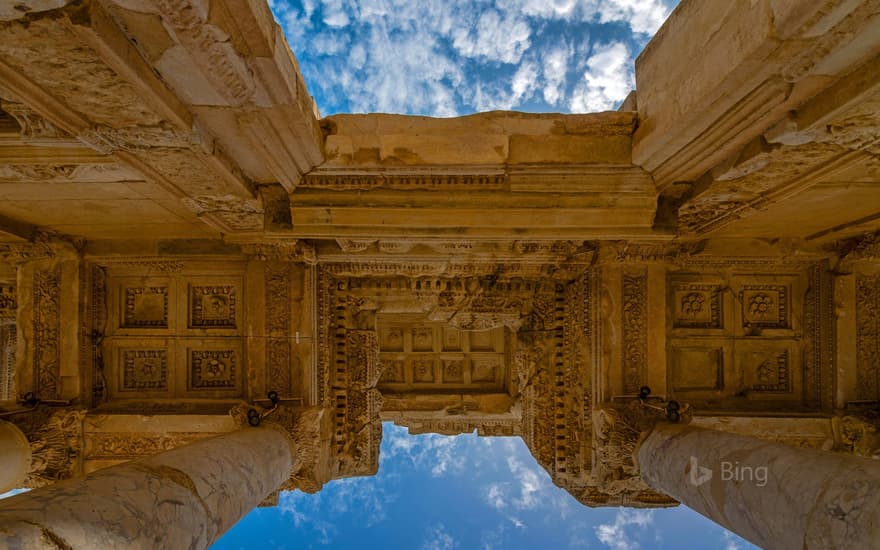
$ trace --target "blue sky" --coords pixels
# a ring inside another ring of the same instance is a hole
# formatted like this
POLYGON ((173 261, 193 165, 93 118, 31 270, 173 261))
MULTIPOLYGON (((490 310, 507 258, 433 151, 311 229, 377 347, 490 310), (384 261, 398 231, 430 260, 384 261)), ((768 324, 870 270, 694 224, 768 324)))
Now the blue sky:
POLYGON ((678 0, 269 0, 295 54, 307 84, 323 115, 350 112, 384 112, 448 117, 490 110, 517 110, 539 112, 588 112, 615 109, 634 86, 633 60, 669 14, 678 0))
POLYGON ((212 547, 216 550, 236 550, 246 548, 306 549, 310 548, 439 550, 550 549, 580 548, 626 550, 658 548, 727 550, 755 548, 685 507, 651 510, 584 507, 552 482, 519 438, 480 438, 472 434, 450 437, 431 434, 411 436, 404 429, 387 422, 384 427, 379 473, 374 477, 338 480, 329 483, 315 496, 297 492, 282 493, 279 507, 258 509, 250 513, 212 547))

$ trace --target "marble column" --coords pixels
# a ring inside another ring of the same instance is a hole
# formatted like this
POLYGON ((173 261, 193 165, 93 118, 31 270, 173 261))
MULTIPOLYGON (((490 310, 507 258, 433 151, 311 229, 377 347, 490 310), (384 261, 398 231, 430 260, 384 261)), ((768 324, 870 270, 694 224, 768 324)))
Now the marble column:
POLYGON ((0 548, 142 549, 171 548, 206 548, 289 477, 294 463, 290 440, 282 431, 268 427, 242 429, 152 456, 94 472, 84 477, 61 482, 0 501, 0 548))
POLYGON ((880 461, 823 451, 798 448, 745 436, 676 424, 661 423, 656 426, 639 448, 638 457, 641 476, 652 488, 667 494, 724 527, 763 548, 803 550, 826 548, 876 548, 880 540, 880 461))
POLYGON ((16 425, 0 419, 0 494, 12 489, 22 487, 30 469, 31 463, 31 450, 27 438, 16 425))

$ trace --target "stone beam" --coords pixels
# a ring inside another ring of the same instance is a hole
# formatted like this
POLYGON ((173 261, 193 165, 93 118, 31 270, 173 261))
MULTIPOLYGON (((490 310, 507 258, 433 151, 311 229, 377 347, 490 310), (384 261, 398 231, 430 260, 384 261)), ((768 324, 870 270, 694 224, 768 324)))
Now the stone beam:
POLYGON ((281 31, 265 2, 215 1, 207 5, 180 0, 156 2, 78 2, 22 3, 21 9, 0 13, 0 34, 5 45, 17 44, 17 48, 0 48, 4 97, 24 104, 66 134, 66 140, 76 139, 98 152, 130 166, 161 191, 152 188, 153 199, 189 221, 200 220, 225 233, 263 230, 264 214, 256 184, 279 184, 291 191, 303 174, 321 161, 321 134, 317 121, 317 112, 281 31), (39 57, 57 60, 50 66, 30 63, 39 57))
POLYGON ((840 230, 856 230, 880 213, 880 203, 868 182, 875 181, 872 165, 880 123, 876 114, 879 95, 876 80, 880 39, 872 30, 878 24, 878 3, 872 0, 855 1, 821 0, 783 3, 765 0, 751 3, 748 8, 724 2, 682 2, 636 61, 639 125, 634 137, 633 162, 651 173, 661 194, 658 222, 661 226, 676 226, 682 236, 771 237, 817 238, 840 230), (680 59, 693 59, 695 63, 679 63, 680 59))
POLYGON ((527 114, 498 112, 450 119, 389 115, 340 115, 324 119, 326 161, 307 175, 291 196, 294 234, 306 237, 437 237, 460 235, 481 238, 516 238, 527 232, 530 237, 581 238, 637 237, 667 239, 672 235, 653 230, 657 196, 649 174, 631 164, 630 144, 635 121, 633 113, 600 113, 584 115, 527 114))
POLYGON ((878 10, 876 1, 811 0, 804 2, 774 2, 770 0, 753 1, 748 8, 721 0, 705 2, 688 0, 681 3, 636 61, 639 125, 633 145, 633 162, 652 173, 660 190, 677 181, 692 181, 755 138, 793 109, 875 55, 880 43, 875 31, 878 10))

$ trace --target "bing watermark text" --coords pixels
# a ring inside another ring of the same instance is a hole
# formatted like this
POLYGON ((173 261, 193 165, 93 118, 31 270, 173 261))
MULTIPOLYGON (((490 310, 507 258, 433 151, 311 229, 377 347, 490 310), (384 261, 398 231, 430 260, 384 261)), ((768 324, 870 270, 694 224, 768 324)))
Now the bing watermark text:
POLYGON ((690 456, 689 481, 693 486, 699 486, 713 479, 717 474, 719 480, 726 481, 752 483, 757 487, 763 487, 767 485, 769 474, 767 466, 756 466, 742 465, 738 462, 724 461, 720 462, 718 472, 701 465, 696 457, 690 456))

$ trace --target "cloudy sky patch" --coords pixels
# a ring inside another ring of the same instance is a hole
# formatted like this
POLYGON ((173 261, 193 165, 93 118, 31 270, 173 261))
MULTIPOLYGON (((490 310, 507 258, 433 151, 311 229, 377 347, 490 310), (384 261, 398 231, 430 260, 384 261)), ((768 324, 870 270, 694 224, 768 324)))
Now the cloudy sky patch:
POLYGON ((291 45, 310 90, 323 114, 385 112, 448 117, 495 109, 541 112, 588 112, 616 109, 634 85, 633 60, 671 11, 675 0, 273 0, 270 4, 291 45))

